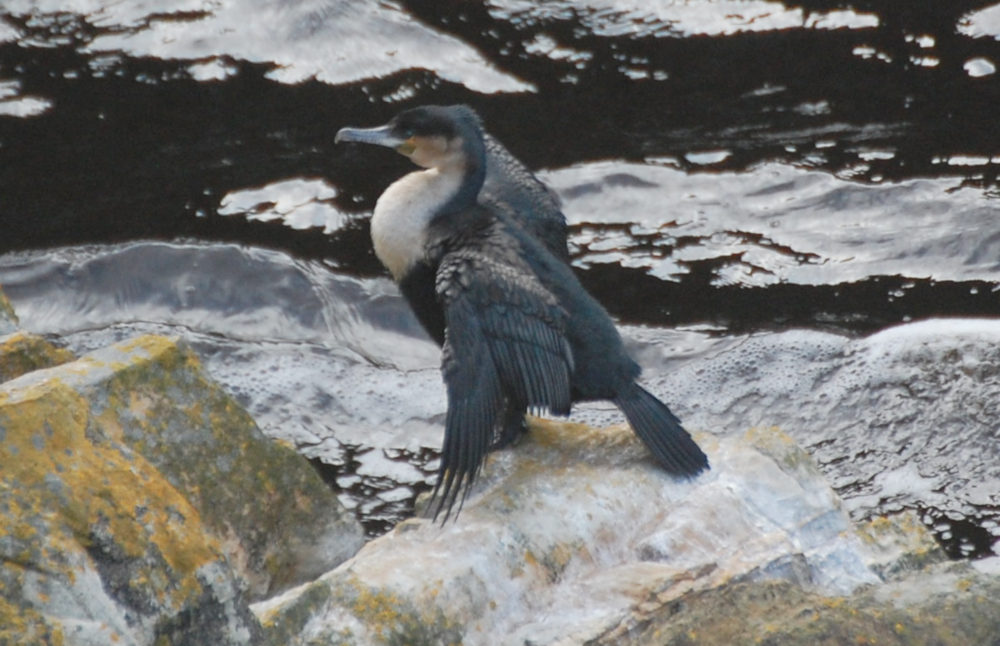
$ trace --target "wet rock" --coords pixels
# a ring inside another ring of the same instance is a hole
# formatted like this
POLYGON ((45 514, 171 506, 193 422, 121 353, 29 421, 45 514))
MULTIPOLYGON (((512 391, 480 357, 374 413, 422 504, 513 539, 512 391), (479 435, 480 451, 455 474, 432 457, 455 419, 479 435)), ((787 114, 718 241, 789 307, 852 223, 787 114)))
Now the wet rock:
POLYGON ((8 334, 12 332, 17 328, 18 320, 11 304, 9 300, 0 288, 0 334, 8 334))
POLYGON ((0 382, 6 381, 35 370, 50 367, 71 361, 76 357, 69 351, 58 347, 39 336, 21 331, 17 331, 0 337, 0 382))
MULTIPOLYGON (((869 336, 853 338, 803 329, 722 340, 696 361, 687 362, 646 380, 653 393, 669 394, 678 414, 690 428, 737 429, 750 425, 779 424, 811 453, 855 519, 909 509, 927 510, 940 537, 951 542, 949 550, 953 557, 987 553, 1000 537, 997 521, 1000 499, 996 466, 1000 451, 996 438, 996 420, 1000 412, 1000 323, 995 319, 929 319, 889 328, 869 336), (981 529, 974 545, 950 525, 962 519, 981 529)), ((651 343, 640 354, 640 362, 648 364, 664 351, 651 343)))
POLYGON ((261 630, 246 604, 249 598, 307 580, 344 559, 360 545, 361 533, 306 462, 289 449, 263 438, 243 409, 203 375, 195 356, 164 337, 146 336, 107 348, 57 367, 35 371, 0 385, 0 561, 0 643, 34 643, 49 637, 72 644, 245 644, 258 642, 261 630))
POLYGON ((755 430, 739 438, 698 438, 709 453, 714 470, 691 482, 675 482, 655 467, 626 428, 599 431, 578 425, 535 422, 527 439, 514 449, 492 455, 482 479, 457 520, 441 526, 424 519, 410 519, 364 547, 355 557, 316 581, 254 606, 270 641, 276 644, 337 643, 583 644, 746 643, 745 635, 816 636, 810 615, 830 627, 833 635, 885 635, 922 628, 922 613, 934 607, 939 627, 956 623, 954 635, 973 636, 1000 629, 994 602, 982 594, 1000 587, 1000 582, 962 565, 939 564, 942 555, 921 525, 909 516, 900 522, 882 520, 858 531, 809 457, 781 432, 755 430), (909 603, 894 592, 912 585, 925 586, 919 603, 909 603))

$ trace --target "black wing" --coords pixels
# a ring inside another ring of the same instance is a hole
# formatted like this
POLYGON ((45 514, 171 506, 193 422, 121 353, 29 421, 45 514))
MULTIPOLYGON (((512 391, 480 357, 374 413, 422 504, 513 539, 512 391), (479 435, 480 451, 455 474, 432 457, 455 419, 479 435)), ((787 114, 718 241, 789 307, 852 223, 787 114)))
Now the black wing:
POLYGON ((445 315, 446 328, 442 370, 447 391, 448 407, 440 469, 433 497, 441 496, 434 513, 435 519, 444 509, 446 521, 461 491, 462 499, 477 475, 488 451, 503 410, 512 402, 521 407, 545 408, 560 414, 568 413, 571 404, 570 379, 572 372, 572 354, 564 333, 566 315, 552 294, 545 290, 530 271, 510 260, 512 256, 476 249, 466 249, 444 255, 438 270, 436 287, 445 315))
POLYGON ((561 260, 568 262, 567 240, 567 225, 558 197, 498 141, 485 133, 484 142, 487 153, 487 172, 484 185, 480 193, 479 201, 487 206, 499 207, 508 213, 511 219, 542 243, 552 254, 561 260))

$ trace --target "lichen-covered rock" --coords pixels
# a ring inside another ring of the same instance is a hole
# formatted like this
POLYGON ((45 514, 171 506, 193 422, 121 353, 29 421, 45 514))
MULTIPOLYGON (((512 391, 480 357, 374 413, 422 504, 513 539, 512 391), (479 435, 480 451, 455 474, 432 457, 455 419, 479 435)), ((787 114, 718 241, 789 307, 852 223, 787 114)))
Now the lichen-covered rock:
POLYGON ((0 388, 0 554, 0 643, 153 644, 158 638, 170 643, 193 643, 194 633, 217 644, 249 644, 258 631, 226 562, 218 540, 204 532, 199 513, 147 460, 101 429, 85 396, 55 378, 20 388, 0 388))
POLYGON ((88 394, 101 421, 121 431, 122 440, 149 460, 201 511, 204 524, 221 539, 232 564, 250 584, 251 597, 258 598, 316 577, 353 555, 363 545, 363 531, 353 515, 345 510, 311 466, 291 449, 264 437, 244 409, 202 373, 197 358, 163 337, 145 337, 91 354, 88 359, 113 368, 107 379, 91 379, 88 386, 80 385, 88 394), (136 351, 148 351, 157 360, 137 363, 126 370, 116 367, 122 356, 130 356, 136 351))
POLYGON ((344 559, 362 540, 356 522, 337 511, 337 501, 304 460, 291 450, 264 439, 243 410, 202 374, 194 356, 163 337, 142 337, 49 369, 36 371, 0 385, 0 594, 0 643, 39 643, 100 644, 256 644, 261 630, 246 604, 247 581, 256 594, 300 582, 344 559))
POLYGON ((665 646, 685 646, 727 644, 760 644, 766 646, 841 646, 847 644, 877 644, 881 646, 962 646, 970 644, 997 644, 1000 639, 1000 578, 979 573, 967 561, 937 564, 881 586, 871 586, 849 596, 831 596, 786 580, 755 582, 741 581, 715 589, 690 593, 677 600, 668 612, 662 612, 625 634, 599 640, 595 644, 655 644, 665 646))
MULTIPOLYGON (((878 596, 907 566, 937 568, 943 556, 923 527, 912 520, 875 523, 857 532, 811 459, 786 436, 774 430, 754 430, 739 438, 700 437, 714 468, 691 483, 673 481, 655 466, 626 429, 595 430, 577 425, 537 422, 520 446, 493 455, 479 484, 456 521, 442 526, 414 518, 365 546, 355 557, 316 581, 253 606, 272 644, 508 644, 515 645, 638 644, 737 644, 782 635, 783 618, 814 643, 821 640, 808 618, 814 617, 838 636, 883 635, 886 631, 920 629, 925 605, 889 612, 898 599, 878 596), (855 615, 859 624, 842 623, 855 615)), ((957 627, 955 635, 982 635, 981 625, 1000 629, 1000 614, 990 614, 997 603, 979 597, 997 584, 980 576, 967 596, 951 595, 962 586, 952 579, 938 583, 942 608, 949 597, 981 627, 957 627)), ((936 619, 946 627, 955 614, 936 619)))
POLYGON ((65 349, 57 347, 40 336, 21 331, 17 331, 0 337, 0 383, 12 379, 32 371, 57 365, 71 361, 75 358, 71 352, 65 349))
POLYGON ((0 287, 0 335, 8 334, 14 331, 18 325, 18 320, 13 308, 9 300, 0 287))

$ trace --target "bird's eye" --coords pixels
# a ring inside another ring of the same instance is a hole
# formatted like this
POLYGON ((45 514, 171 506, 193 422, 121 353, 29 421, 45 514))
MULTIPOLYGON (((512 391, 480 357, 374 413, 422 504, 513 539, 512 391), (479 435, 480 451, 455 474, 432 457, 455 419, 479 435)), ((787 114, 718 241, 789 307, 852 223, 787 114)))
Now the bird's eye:
POLYGON ((400 135, 403 139, 407 139, 411 138, 414 134, 413 128, 403 128, 400 133, 400 135))

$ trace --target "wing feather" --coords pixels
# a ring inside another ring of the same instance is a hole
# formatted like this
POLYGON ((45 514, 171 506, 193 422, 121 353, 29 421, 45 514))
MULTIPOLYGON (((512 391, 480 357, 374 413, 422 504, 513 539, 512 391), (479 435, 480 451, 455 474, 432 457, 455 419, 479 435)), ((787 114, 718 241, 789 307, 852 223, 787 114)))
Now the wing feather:
POLYGON ((456 502, 461 506, 469 487, 478 474, 506 407, 512 402, 523 408, 547 409, 560 414, 568 413, 571 404, 570 381, 573 363, 569 344, 565 337, 566 315, 552 294, 545 290, 530 271, 504 261, 503 257, 473 249, 465 249, 445 255, 438 269, 436 287, 445 315, 445 341, 443 351, 442 370, 448 397, 444 442, 438 480, 433 493, 435 519, 444 511, 447 520, 456 502))

